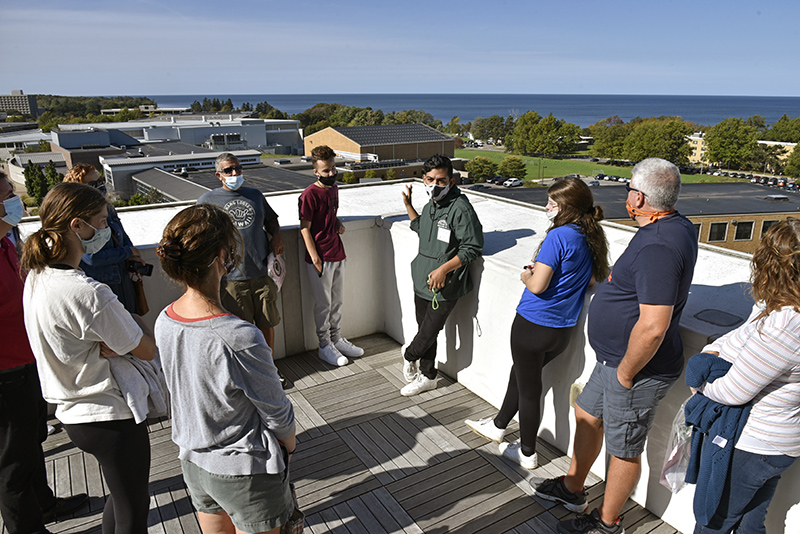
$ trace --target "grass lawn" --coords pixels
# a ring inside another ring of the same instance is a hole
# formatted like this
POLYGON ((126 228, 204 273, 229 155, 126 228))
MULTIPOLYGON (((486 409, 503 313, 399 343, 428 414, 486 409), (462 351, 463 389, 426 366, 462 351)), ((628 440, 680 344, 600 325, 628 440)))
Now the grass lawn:
MULTIPOLYGON (((579 174, 583 176, 593 176, 599 173, 630 178, 632 167, 622 167, 607 165, 581 160, 566 160, 521 156, 527 168, 526 180, 534 180, 540 178, 549 178, 574 174, 579 174), (540 171, 540 161, 542 167, 540 171)), ((456 149, 454 157, 469 159, 479 156, 487 157, 499 165, 505 157, 512 154, 486 150, 462 149, 456 149)), ((692 175, 682 174, 683 183, 740 182, 744 181, 736 178, 703 175, 692 175)))

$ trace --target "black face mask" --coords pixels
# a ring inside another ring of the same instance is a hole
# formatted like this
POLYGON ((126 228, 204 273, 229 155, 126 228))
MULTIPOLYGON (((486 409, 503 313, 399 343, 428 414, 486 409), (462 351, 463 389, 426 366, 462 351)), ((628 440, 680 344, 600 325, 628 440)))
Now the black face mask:
POLYGON ((326 177, 318 176, 318 180, 324 185, 327 186, 331 186, 335 184, 338 173, 335 173, 330 176, 326 177))

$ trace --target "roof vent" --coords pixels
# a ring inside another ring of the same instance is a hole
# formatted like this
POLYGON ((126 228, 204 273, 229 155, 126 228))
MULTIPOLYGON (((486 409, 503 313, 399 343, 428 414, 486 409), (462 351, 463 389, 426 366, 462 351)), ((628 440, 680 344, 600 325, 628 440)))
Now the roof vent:
POLYGON ((772 194, 774 195, 768 195, 765 199, 771 202, 788 202, 789 200, 788 196, 784 195, 776 194, 772 194))

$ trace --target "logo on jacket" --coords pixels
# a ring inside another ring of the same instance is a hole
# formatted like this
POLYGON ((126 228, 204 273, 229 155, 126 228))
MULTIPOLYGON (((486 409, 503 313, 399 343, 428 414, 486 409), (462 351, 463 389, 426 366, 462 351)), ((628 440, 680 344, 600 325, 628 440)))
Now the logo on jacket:
POLYGON ((231 215, 236 225, 237 229, 244 229, 249 227, 254 223, 255 217, 255 210, 251 204, 241 199, 235 199, 225 204, 223 209, 231 215))
POLYGON ((448 225, 446 220, 439 220, 437 223, 438 227, 444 229, 448 229, 448 225))

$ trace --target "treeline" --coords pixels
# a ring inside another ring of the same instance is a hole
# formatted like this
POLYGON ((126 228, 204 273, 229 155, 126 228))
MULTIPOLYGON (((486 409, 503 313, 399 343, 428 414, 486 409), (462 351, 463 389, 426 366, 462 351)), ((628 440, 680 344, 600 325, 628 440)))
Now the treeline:
POLYGON ((46 110, 38 119, 38 125, 44 132, 49 132, 59 124, 72 124, 92 122, 123 122, 133 119, 141 118, 145 115, 139 110, 139 105, 157 105, 154 101, 148 98, 123 96, 117 97, 73 97, 53 95, 36 95, 38 107, 46 110), (101 115, 101 109, 121 109, 121 113, 111 116, 101 115))

